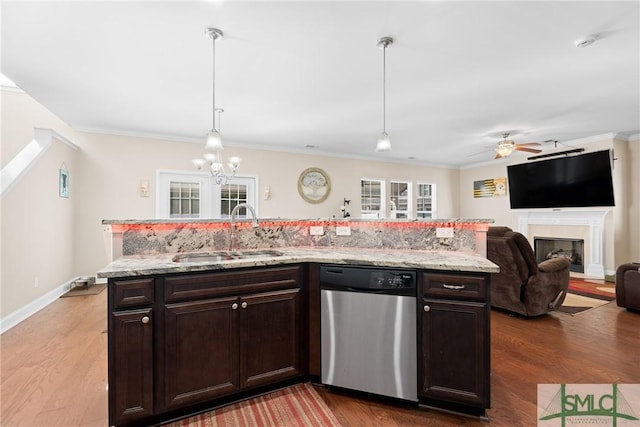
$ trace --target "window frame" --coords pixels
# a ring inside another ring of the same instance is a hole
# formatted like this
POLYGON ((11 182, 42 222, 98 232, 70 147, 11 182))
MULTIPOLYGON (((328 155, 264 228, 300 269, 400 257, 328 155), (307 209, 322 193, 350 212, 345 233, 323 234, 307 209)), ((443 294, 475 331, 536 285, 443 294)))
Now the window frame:
POLYGON ((364 177, 360 179, 360 195, 361 205, 360 214, 361 218, 366 219, 384 219, 386 216, 386 182, 384 179, 376 178, 368 178, 364 177), (362 201, 364 197, 362 190, 363 181, 376 182, 380 184, 380 208, 378 211, 372 210, 367 210, 363 209, 362 201))
MULTIPOLYGON (((216 184, 210 174, 206 172, 189 171, 179 170, 156 170, 156 192, 155 215, 156 219, 227 219, 221 215, 221 186, 216 184), (196 183, 200 185, 200 215, 197 217, 185 218, 171 218, 170 213, 170 185, 172 181, 177 181, 191 183, 196 183)), ((258 197, 257 193, 258 183, 258 176, 252 175, 237 175, 229 179, 229 183, 241 184, 247 186, 247 203, 253 207, 257 215, 259 215, 258 197)))
MULTIPOLYGON (((413 219, 413 207, 414 203, 413 196, 413 184, 411 181, 401 180, 390 180, 389 184, 390 186, 389 197, 390 205, 390 218, 398 218, 398 213, 403 213, 406 215, 406 219, 413 219), (407 210, 399 210, 396 203, 396 209, 392 209, 394 205, 392 198, 394 197, 393 192, 393 184, 407 184, 407 196, 397 196, 400 197, 406 197, 406 202, 407 210)), ((405 219, 404 217, 399 219, 405 219)))
POLYGON ((416 219, 433 219, 437 218, 437 211, 436 198, 437 186, 435 183, 421 182, 416 182, 416 219), (431 210, 429 211, 419 210, 420 189, 421 185, 427 185, 431 187, 431 193, 430 197, 431 201, 431 210), (421 217, 420 214, 429 212, 432 215, 429 217, 421 217))

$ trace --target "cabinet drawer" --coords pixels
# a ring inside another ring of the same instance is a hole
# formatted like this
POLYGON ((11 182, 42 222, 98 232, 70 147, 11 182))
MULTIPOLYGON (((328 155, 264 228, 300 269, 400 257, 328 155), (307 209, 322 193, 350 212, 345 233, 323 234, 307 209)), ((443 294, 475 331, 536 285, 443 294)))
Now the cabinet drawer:
POLYGON ((487 282, 485 277, 460 274, 442 274, 424 273, 422 278, 423 282, 423 294, 436 297, 444 297, 454 299, 467 299, 484 301, 487 293, 487 282))
POLYGON ((238 270, 232 271, 219 271, 212 273, 198 273, 166 277, 164 285, 165 293, 165 303, 233 295, 294 288, 300 286, 300 276, 301 268, 298 264, 294 266, 238 270))
POLYGON ((114 306, 116 309, 121 308, 128 308, 134 306, 149 306, 153 304, 154 300, 154 279, 150 278, 143 278, 145 279, 123 280, 116 280, 113 282, 114 298, 114 306))

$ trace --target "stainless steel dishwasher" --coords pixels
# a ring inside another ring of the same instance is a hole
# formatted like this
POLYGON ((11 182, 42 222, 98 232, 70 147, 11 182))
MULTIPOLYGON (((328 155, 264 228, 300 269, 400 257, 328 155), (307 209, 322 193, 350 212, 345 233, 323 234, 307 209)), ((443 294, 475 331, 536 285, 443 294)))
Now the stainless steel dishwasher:
POLYGON ((324 384, 417 402, 416 272, 412 271, 332 265, 322 265, 320 269, 321 303, 321 380, 324 384))

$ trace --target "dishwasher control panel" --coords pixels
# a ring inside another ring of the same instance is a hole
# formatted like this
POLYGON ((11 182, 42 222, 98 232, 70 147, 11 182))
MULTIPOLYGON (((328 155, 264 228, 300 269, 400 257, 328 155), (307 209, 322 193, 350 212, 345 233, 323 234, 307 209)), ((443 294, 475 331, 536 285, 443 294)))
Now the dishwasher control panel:
POLYGON ((320 269, 320 286, 324 289, 347 290, 359 292, 402 294, 415 295, 416 289, 416 272, 411 270, 404 270, 360 267, 333 265, 322 265, 320 269))
POLYGON ((387 289, 410 288, 416 288, 415 279, 415 274, 411 272, 388 271, 382 270, 373 270, 370 274, 370 289, 387 289))

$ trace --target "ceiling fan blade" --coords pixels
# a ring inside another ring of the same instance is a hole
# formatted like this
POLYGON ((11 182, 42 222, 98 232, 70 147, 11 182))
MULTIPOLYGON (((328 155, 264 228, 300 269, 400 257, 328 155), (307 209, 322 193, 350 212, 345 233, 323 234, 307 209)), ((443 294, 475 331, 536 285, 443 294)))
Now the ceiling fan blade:
POLYGON ((526 148, 527 147, 516 146, 516 148, 515 149, 519 151, 524 151, 534 153, 539 153, 543 150, 538 149, 526 148))
POLYGON ((515 145, 522 146, 530 146, 534 145, 537 146, 541 145, 540 143, 536 142, 532 142, 528 143, 517 144, 515 145))

